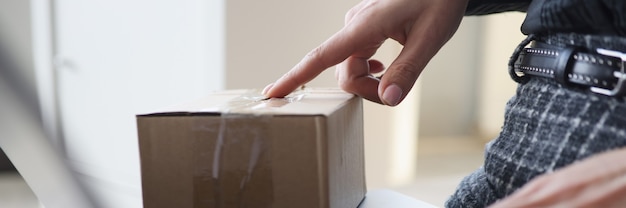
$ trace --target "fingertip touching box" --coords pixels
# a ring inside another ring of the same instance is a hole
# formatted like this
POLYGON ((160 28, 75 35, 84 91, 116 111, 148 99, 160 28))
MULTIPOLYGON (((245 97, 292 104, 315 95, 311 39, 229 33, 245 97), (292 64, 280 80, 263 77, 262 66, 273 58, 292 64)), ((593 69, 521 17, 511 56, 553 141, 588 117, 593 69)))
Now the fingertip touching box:
POLYGON ((204 99, 156 112, 137 116, 141 165, 142 186, 144 208, 164 207, 232 207, 323 208, 327 207, 338 208, 358 207, 366 192, 364 169, 362 100, 339 90, 323 89, 305 89, 291 94, 285 98, 264 100, 258 91, 239 90, 216 92, 204 99))

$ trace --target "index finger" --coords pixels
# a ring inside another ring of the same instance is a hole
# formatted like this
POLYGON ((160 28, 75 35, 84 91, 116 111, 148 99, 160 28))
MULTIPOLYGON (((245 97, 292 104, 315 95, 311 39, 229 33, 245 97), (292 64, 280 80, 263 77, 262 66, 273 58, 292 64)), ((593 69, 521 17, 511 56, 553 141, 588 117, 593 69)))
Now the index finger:
POLYGON ((363 38, 364 34, 356 35, 344 27, 343 29, 336 33, 320 45, 307 54, 304 58, 289 71, 276 81, 273 85, 265 94, 268 97, 283 97, 290 93, 302 85, 310 81, 326 69, 339 63, 346 59, 357 50, 358 47, 365 43, 363 38))

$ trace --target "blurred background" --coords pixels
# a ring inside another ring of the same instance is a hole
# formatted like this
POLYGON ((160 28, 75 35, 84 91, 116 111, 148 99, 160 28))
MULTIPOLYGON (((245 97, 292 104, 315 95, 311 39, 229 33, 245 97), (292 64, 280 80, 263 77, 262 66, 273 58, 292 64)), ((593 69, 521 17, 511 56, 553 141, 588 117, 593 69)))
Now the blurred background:
MULTIPOLYGON (((214 90, 264 87, 287 71, 308 52, 342 27, 345 12, 359 1, 355 0, 335 1, 327 0, 307 1, 269 0, 265 1, 231 0, 0 0, 0 146, 8 156, 0 153, 0 207, 40 207, 38 199, 29 187, 33 185, 25 174, 20 174, 29 164, 19 163, 10 158, 33 151, 26 146, 19 148, 6 148, 11 141, 39 138, 49 140, 59 148, 87 186, 108 207, 141 207, 141 190, 135 115, 201 97, 214 90)), ((399 106, 391 108, 365 102, 366 170, 368 189, 391 189, 441 207, 462 177, 481 165, 483 145, 498 134, 503 117, 504 105, 515 89, 515 83, 509 80, 505 65, 513 49, 523 38, 519 31, 523 13, 505 13, 486 17, 466 17, 456 35, 429 64, 408 98, 399 106)), ((388 40, 375 57, 388 65, 402 48, 396 43, 388 40)), ((333 69, 329 69, 307 87, 336 87, 333 69)))

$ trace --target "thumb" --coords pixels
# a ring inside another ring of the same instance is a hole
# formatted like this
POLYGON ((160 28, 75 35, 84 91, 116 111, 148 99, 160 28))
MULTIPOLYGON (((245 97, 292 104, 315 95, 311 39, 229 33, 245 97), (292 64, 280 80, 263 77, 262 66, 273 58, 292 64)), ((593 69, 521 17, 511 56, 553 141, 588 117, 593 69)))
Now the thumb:
POLYGON ((423 69, 430 58, 423 57, 426 54, 417 54, 417 50, 412 50, 416 47, 410 47, 410 45, 406 44, 402 51, 389 67, 381 79, 378 90, 378 94, 384 105, 395 106, 402 102, 408 93, 412 88, 423 69))
POLYGON ((392 64, 382 78, 378 91, 379 96, 384 105, 395 106, 402 102, 408 93, 412 88, 420 73, 421 73, 421 69, 412 63, 395 63, 397 64, 392 64))
POLYGON ((422 10, 408 29, 392 38, 404 45, 404 47, 397 58, 389 67, 382 79, 378 87, 378 95, 383 103, 387 105, 394 106, 400 103, 406 96, 413 86, 415 82, 428 62, 451 37, 456 31, 462 19, 467 4, 467 0, 458 0, 442 1, 421 1, 429 4, 422 10))
POLYGON ((378 94, 384 104, 392 106, 398 105, 406 96, 411 89, 424 68, 431 59, 452 36, 458 27, 462 14, 457 17, 443 17, 445 20, 428 19, 425 24, 418 23, 412 27, 404 43, 404 47, 398 56, 389 67, 382 78, 378 88, 378 94), (427 30, 419 28, 429 28, 427 30))

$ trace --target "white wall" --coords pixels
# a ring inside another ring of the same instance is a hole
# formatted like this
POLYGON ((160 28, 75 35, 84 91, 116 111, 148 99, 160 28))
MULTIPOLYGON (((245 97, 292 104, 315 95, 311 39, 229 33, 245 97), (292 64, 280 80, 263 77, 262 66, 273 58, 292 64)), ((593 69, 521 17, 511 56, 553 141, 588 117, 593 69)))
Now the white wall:
POLYGON ((481 48, 482 58, 480 64, 480 75, 478 88, 480 93, 477 111, 478 111, 477 121, 478 133, 486 140, 494 138, 500 131, 504 118, 504 111, 506 102, 514 95, 517 84, 510 79, 507 68, 509 58, 517 45, 526 37, 520 32, 520 26, 525 16, 524 13, 512 12, 482 17, 484 27, 483 44, 481 48))
POLYGON ((420 119, 419 124, 421 137, 447 137, 471 134, 475 127, 477 92, 476 88, 479 71, 477 66, 480 62, 481 54, 476 52, 481 48, 481 35, 483 31, 483 22, 477 17, 465 17, 462 22, 454 37, 445 45, 426 67, 419 80, 422 85, 420 104, 420 119))
POLYGON ((137 139, 134 115, 203 96, 209 91, 223 89, 223 1, 187 0, 183 1, 161 0, 106 1, 58 0, 54 2, 53 53, 57 64, 55 70, 61 126, 65 145, 69 159, 104 203, 105 207, 141 207, 141 188, 137 139))
POLYGON ((476 17, 465 17, 457 33, 450 41, 429 64, 419 79, 422 85, 420 117, 420 136, 424 138, 439 138, 443 137, 466 138, 471 138, 475 136, 489 140, 498 134, 504 118, 504 107, 509 98, 514 94, 517 85, 508 77, 507 66, 509 58, 517 44, 525 38, 520 31, 520 26, 526 14, 517 12, 499 14, 476 17))
MULTIPOLYGON (((226 39, 227 43, 226 54, 226 88, 262 88, 279 77, 293 66, 308 52, 343 27, 345 12, 358 2, 358 0, 336 1, 328 0, 308 1, 273 0, 261 1, 239 0, 228 0, 226 4, 226 39)), ((334 69, 329 69, 308 85, 325 87, 337 86, 334 76, 334 69)))

